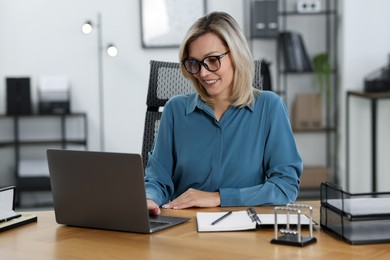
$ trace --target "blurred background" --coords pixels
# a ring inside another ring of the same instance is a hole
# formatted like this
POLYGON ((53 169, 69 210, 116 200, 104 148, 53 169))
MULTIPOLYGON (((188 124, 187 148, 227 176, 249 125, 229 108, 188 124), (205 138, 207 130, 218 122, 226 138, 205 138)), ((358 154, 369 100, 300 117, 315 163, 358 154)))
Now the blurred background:
POLYGON ((370 101, 351 98, 351 124, 348 132, 346 128, 346 108, 348 91, 363 91, 365 79, 369 74, 388 64, 390 51, 390 34, 387 26, 390 22, 390 2, 385 0, 322 0, 318 1, 282 0, 259 1, 249 0, 194 0, 190 1, 158 0, 139 0, 135 1, 119 0, 55 0, 0 0, 0 186, 17 185, 17 189, 27 187, 19 202, 28 207, 50 204, 50 196, 40 196, 41 192, 45 192, 45 181, 30 178, 48 176, 45 159, 45 150, 50 147, 64 147, 72 149, 103 150, 113 152, 141 153, 149 73, 149 60, 158 60, 178 62, 178 46, 188 26, 201 16, 212 11, 226 11, 234 17, 246 33, 254 58, 268 64, 268 78, 272 83, 272 90, 284 97, 293 121, 297 122, 302 114, 295 112, 301 108, 294 106, 299 94, 317 93, 315 71, 288 71, 280 38, 281 32, 295 32, 300 34, 307 59, 312 63, 315 56, 322 53, 328 54, 331 66, 330 101, 322 100, 320 114, 320 125, 316 128, 295 128, 296 139, 307 169, 311 168, 315 178, 307 181, 308 198, 318 198, 319 183, 323 180, 333 182, 353 192, 372 192, 372 164, 377 165, 377 191, 390 191, 390 163, 386 158, 390 144, 390 102, 384 98, 379 105, 376 135, 379 141, 377 147, 372 149, 370 101), (28 110, 15 113, 9 105, 14 101, 7 86, 16 86, 29 85, 28 110), (261 32, 263 19, 276 23, 276 27, 270 26, 270 31, 261 32), (29 189, 29 184, 38 187, 33 193, 29 189), (373 149, 377 152, 376 160, 372 159, 373 149), (351 137, 348 150, 346 146, 348 136, 351 137), (312 9, 304 7, 314 3, 312 9), (270 2, 268 6, 258 2, 270 2))

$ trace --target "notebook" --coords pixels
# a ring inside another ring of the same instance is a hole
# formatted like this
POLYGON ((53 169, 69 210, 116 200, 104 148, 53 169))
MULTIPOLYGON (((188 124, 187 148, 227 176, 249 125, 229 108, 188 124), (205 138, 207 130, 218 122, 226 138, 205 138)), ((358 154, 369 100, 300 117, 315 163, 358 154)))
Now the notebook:
POLYGON ((15 200, 15 186, 10 186, 8 187, 0 188, 0 232, 2 232, 14 228, 30 223, 37 222, 37 216, 33 214, 18 214, 15 210, 14 204, 15 200))
POLYGON ((57 223, 72 226, 142 233, 152 233, 188 221, 189 218, 162 216, 151 216, 147 209, 143 167, 141 156, 137 154, 114 153, 104 152, 80 151, 53 149, 47 149, 47 155, 55 215, 57 223))
MULTIPOLYGON (((223 212, 197 212, 196 216, 197 230, 199 232, 208 232, 231 231, 236 231, 253 230, 264 227, 274 227, 275 221, 275 214, 258 214, 254 212, 257 216, 256 220, 248 214, 248 209, 243 211, 223 212), (258 223, 255 221, 258 220, 258 223)), ((287 225, 287 214, 278 214, 278 224, 287 225)), ((295 214, 289 214, 289 223, 295 226, 298 222, 298 216, 295 214)), ((310 225, 310 218, 303 214, 301 216, 301 225, 307 226, 310 225)), ((313 225, 317 224, 313 220, 313 225)))

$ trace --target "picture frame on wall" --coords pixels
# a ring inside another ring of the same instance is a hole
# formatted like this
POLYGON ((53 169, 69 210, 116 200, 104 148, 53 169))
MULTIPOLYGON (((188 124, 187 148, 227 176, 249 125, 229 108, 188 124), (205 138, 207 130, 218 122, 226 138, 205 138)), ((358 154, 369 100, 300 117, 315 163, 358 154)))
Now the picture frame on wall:
POLYGON ((206 0, 141 0, 141 35, 143 48, 161 48, 178 47, 183 39, 188 29, 197 19, 206 14, 206 0))

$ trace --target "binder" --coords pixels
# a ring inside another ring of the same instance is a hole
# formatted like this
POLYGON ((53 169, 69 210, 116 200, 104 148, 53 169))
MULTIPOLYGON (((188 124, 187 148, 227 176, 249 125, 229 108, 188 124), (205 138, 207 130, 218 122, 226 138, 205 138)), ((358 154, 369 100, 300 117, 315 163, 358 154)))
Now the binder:
POLYGON ((305 47, 303 39, 301 34, 294 32, 289 32, 288 31, 280 33, 280 44, 284 58, 284 63, 286 72, 312 72, 313 70, 312 64, 305 47))

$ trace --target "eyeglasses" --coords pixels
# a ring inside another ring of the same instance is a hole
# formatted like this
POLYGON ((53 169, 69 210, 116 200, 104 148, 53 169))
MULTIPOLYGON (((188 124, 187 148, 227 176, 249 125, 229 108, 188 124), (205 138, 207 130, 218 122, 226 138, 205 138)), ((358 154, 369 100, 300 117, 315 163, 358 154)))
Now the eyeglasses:
POLYGON ((221 59, 227 55, 230 51, 226 51, 228 52, 222 54, 218 56, 209 56, 205 57, 202 61, 194 60, 196 59, 187 58, 183 60, 181 62, 189 73, 193 74, 197 74, 200 70, 201 69, 201 65, 209 71, 214 72, 220 69, 221 65, 220 59, 221 59))

